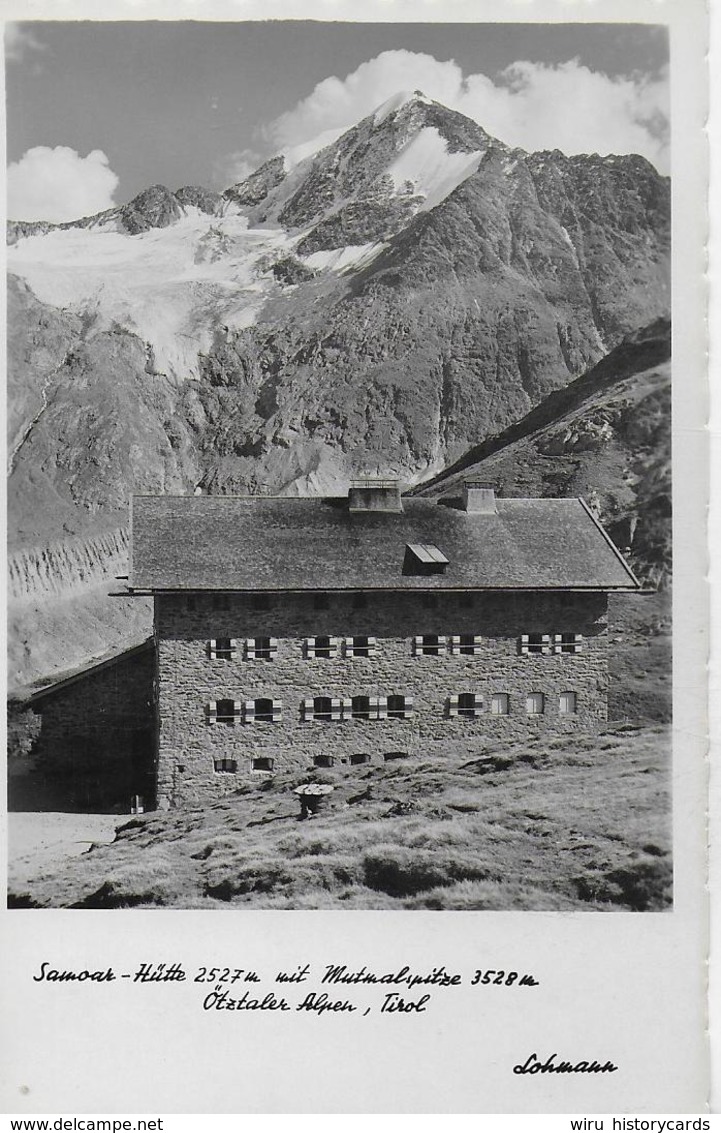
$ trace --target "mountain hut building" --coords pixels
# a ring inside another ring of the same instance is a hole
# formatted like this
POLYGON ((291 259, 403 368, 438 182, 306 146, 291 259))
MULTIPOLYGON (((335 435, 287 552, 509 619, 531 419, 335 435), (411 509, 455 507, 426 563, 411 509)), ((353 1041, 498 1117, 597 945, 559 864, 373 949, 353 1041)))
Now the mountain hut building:
POLYGON ((608 593, 639 590, 639 582, 582 499, 499 499, 491 486, 469 481, 461 499, 440 501, 402 497, 397 480, 354 480, 344 498, 139 496, 132 499, 129 591, 154 596, 157 733, 157 807, 210 802, 246 780, 282 771, 359 765, 391 756, 440 754, 450 741, 479 746, 486 740, 595 725, 607 718, 608 593))

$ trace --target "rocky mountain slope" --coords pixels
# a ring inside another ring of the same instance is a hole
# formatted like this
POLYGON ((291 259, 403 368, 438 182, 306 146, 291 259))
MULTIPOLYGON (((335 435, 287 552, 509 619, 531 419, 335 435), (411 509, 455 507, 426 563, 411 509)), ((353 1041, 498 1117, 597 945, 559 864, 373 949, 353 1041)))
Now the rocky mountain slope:
POLYGON ((668 313, 669 185, 643 158, 526 154, 490 137, 479 125, 417 93, 395 97, 328 147, 291 167, 279 156, 221 195, 195 187, 174 191, 156 185, 122 207, 66 225, 11 224, 9 234, 9 533, 11 549, 42 554, 49 544, 111 532, 125 523, 129 495, 137 491, 306 493, 337 490, 357 471, 395 473, 410 485, 447 466, 482 439, 497 434, 588 369, 627 334, 668 313))
POLYGON ((460 493, 463 479, 476 478, 494 483, 503 496, 585 496, 615 541, 629 555, 638 574, 655 585, 667 581, 671 568, 671 333, 669 320, 661 319, 626 338, 598 364, 562 390, 554 392, 519 422, 470 450, 445 471, 413 491, 423 496, 452 496, 460 493))

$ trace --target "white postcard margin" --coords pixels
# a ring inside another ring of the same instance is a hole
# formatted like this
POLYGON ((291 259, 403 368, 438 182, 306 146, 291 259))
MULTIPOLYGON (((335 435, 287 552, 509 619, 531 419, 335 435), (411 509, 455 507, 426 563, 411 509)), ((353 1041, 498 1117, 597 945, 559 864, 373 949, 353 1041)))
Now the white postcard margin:
MULTIPOLYGON (((684 0, 494 3, 467 0, 415 3, 374 0, 361 8, 364 22, 667 22, 671 35, 673 183, 674 551, 674 813, 675 905, 672 914, 222 912, 3 910, 0 919, 3 958, 0 992, 4 1045, 0 1106, 7 1113, 699 1113, 708 1100, 706 871, 707 725, 706 668, 708 633, 705 526, 707 497, 706 288, 706 14, 702 3, 684 0), (91 997, 72 985, 49 990, 30 978, 50 952, 57 967, 113 967, 134 972, 140 964, 178 961, 191 973, 202 964, 231 964, 270 973, 308 962, 320 971, 330 962, 385 971, 400 967, 468 972, 493 967, 534 973, 540 985, 517 997, 484 997, 478 987, 450 988, 434 997, 433 1010, 419 1016, 314 1016, 203 1012, 198 985, 159 985, 118 997, 112 985, 95 987, 91 997), (610 1076, 513 1076, 512 1067, 532 1052, 614 1060, 620 1071, 610 1076)), ((142 2, 106 0, 104 19, 358 19, 358 6, 348 2, 142 2)), ((4 0, 0 12, 5 19, 96 19, 99 7, 90 1, 4 0)))

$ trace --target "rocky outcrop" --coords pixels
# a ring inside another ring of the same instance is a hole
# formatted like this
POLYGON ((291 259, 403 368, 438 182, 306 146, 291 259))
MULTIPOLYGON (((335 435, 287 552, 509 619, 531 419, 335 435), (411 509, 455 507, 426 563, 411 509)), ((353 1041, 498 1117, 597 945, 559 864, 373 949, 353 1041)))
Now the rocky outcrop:
POLYGON ((501 496, 584 496, 616 542, 628 555, 637 574, 652 585, 666 584, 671 574, 671 337, 669 321, 660 320, 627 338, 592 369, 564 389, 553 393, 517 424, 472 449, 448 469, 414 489, 414 494, 429 496, 459 496, 465 478, 480 478, 495 485, 501 496))

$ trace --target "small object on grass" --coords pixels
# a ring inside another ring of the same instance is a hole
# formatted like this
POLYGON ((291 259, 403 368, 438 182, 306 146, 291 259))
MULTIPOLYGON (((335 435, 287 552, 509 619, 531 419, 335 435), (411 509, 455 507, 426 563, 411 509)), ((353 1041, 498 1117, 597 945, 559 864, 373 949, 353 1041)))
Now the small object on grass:
POLYGON ((331 793, 335 788, 329 784, 313 783, 307 783, 294 788, 294 792, 299 796, 301 808, 301 818, 305 819, 314 814, 320 809, 325 797, 331 793))

